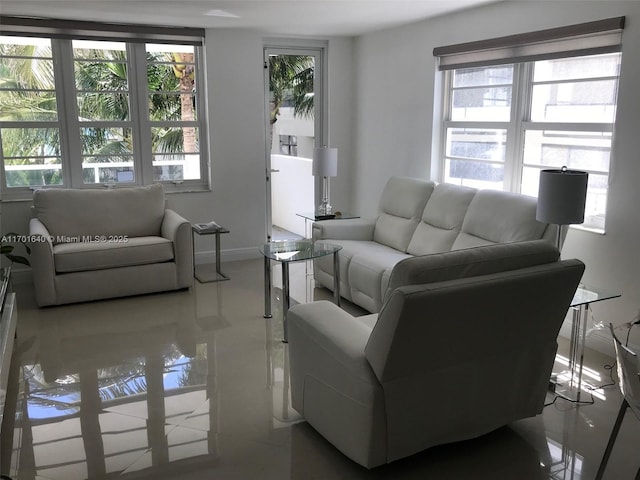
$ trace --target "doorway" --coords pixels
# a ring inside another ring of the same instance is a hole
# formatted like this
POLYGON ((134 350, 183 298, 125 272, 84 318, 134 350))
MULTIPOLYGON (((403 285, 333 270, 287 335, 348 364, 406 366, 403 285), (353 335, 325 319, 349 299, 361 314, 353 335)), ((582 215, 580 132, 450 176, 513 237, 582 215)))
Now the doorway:
POLYGON ((266 219, 267 241, 299 239, 306 236, 305 219, 296 214, 314 212, 316 200, 316 181, 311 172, 314 146, 323 144, 324 109, 323 80, 324 48, 265 47, 264 51, 266 139, 265 154, 266 176, 266 219))

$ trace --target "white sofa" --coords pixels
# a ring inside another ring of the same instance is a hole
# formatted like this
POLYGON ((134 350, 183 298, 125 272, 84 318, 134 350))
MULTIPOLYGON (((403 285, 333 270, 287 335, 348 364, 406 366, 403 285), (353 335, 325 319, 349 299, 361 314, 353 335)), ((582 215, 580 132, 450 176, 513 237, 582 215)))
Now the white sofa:
MULTIPOLYGON (((343 247, 339 254, 340 266, 341 295, 371 312, 379 312, 391 272, 396 263, 410 257, 457 250, 476 246, 544 239, 555 242, 557 227, 539 222, 535 219, 537 202, 535 198, 512 193, 489 190, 482 190, 413 178, 391 177, 382 193, 376 218, 369 218, 319 221, 313 223, 313 239, 329 242, 343 247)), ((314 273, 316 281, 329 289, 333 289, 333 263, 331 258, 321 258, 314 261, 314 273)))
POLYGON ((187 288, 193 284, 193 249, 191 224, 175 212, 166 208, 162 185, 156 184, 151 186, 101 190, 89 189, 41 189, 34 191, 33 202, 34 218, 30 219, 31 262, 36 300, 39 306, 55 305, 187 288))
POLYGON ((292 404, 319 433, 352 460, 368 468, 395 461, 433 446, 477 437, 516 420, 537 415, 542 411, 557 347, 556 339, 584 269, 584 264, 577 260, 558 261, 558 251, 551 242, 539 240, 477 247, 404 259, 393 270, 380 313, 355 318, 327 300, 291 307, 288 316, 292 404))

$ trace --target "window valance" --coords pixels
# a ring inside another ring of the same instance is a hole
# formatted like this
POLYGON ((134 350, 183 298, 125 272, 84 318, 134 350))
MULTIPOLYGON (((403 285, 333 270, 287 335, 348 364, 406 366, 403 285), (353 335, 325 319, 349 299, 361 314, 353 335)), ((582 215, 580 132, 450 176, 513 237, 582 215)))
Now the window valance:
POLYGON ((625 17, 616 17, 608 19, 544 30, 484 40, 434 48, 433 55, 439 59, 439 69, 444 70, 469 67, 514 63, 616 52, 621 50, 622 32, 624 27, 625 17))
POLYGON ((138 43, 167 43, 202 46, 205 34, 204 29, 190 28, 108 23, 22 17, 0 16, 0 34, 37 37, 112 41, 122 41, 138 43))

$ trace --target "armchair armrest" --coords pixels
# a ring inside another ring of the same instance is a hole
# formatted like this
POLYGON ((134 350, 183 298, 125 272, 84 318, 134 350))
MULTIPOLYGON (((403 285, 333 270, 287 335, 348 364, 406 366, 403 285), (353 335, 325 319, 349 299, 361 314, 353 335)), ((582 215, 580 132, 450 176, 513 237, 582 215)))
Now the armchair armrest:
POLYGON ((177 267, 177 284, 178 288, 186 288, 191 286, 193 281, 193 251, 192 230, 191 223, 171 209, 166 209, 163 221, 161 227, 161 236, 172 241, 174 248, 174 256, 177 267))
MULTIPOLYGON (((306 342, 311 342, 318 347, 344 370, 354 377, 369 382, 374 379, 373 372, 365 355, 365 347, 371 333, 371 329, 351 315, 329 301, 318 301, 307 304, 294 305, 288 312, 290 349, 308 352, 314 350, 307 347, 306 342)), ((316 359, 321 363, 326 362, 326 359, 316 359)))
POLYGON ((29 225, 29 235, 31 240, 30 245, 31 250, 30 259, 32 270, 36 300, 39 306, 51 305, 56 303, 56 297, 54 277, 55 277, 55 266, 54 262, 52 237, 46 226, 37 218, 31 218, 29 225))
POLYGON ((292 406, 301 413, 311 425, 350 458, 364 465, 373 466, 380 463, 379 458, 386 458, 386 432, 387 426, 384 408, 384 392, 364 354, 364 347, 372 329, 327 300, 293 306, 288 312, 289 330, 289 344, 292 406))
POLYGON ((312 228, 313 232, 312 234, 313 240, 332 239, 355 240, 360 240, 369 241, 373 240, 373 234, 377 218, 354 218, 356 219, 334 220, 327 220, 313 223, 312 228))

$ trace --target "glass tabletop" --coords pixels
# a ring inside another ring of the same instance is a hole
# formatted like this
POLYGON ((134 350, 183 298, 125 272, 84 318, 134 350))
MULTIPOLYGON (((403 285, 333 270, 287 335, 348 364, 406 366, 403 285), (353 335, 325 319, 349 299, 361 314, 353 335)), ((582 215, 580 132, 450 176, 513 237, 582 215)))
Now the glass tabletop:
POLYGON ((342 249, 342 246, 322 242, 302 241, 278 241, 265 244, 259 248, 260 253, 268 258, 282 262, 292 262, 313 259, 332 254, 342 249))
POLYGON ((587 288, 583 286, 579 286, 576 291, 570 306, 574 307, 582 305, 610 299, 620 297, 621 293, 600 292, 587 288))

